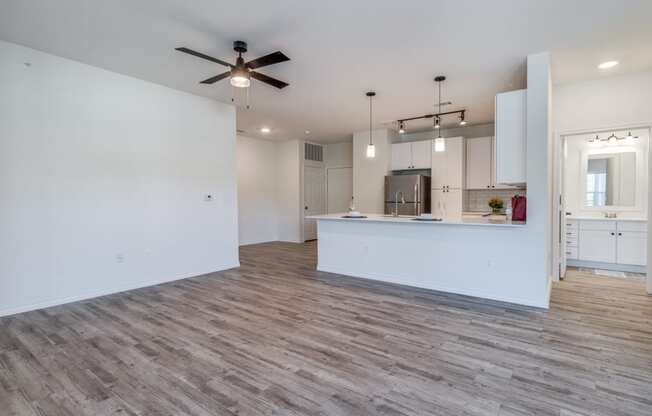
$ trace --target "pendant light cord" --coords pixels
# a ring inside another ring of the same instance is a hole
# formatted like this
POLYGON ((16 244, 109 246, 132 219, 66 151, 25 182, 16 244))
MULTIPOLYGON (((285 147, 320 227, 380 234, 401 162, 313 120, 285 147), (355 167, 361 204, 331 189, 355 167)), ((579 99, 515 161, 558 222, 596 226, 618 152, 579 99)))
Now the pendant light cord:
POLYGON ((372 145, 372 104, 372 96, 370 96, 369 99, 370 100, 369 105, 370 110, 369 115, 369 120, 370 132, 369 130, 370 138, 370 145, 372 145))

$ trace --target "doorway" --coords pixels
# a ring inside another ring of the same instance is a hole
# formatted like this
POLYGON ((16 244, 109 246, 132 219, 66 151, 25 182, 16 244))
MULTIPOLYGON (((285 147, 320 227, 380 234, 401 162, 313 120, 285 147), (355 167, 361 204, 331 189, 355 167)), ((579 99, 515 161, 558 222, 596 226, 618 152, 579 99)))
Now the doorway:
POLYGON ((347 212, 353 195, 352 171, 352 167, 335 167, 331 168, 327 168, 326 177, 327 178, 326 193, 327 204, 326 210, 328 214, 347 212))
POLYGON ((304 168, 304 241, 308 241, 317 239, 317 225, 316 220, 307 218, 308 216, 326 214, 326 180, 325 169, 321 166, 312 166, 306 165, 304 168))
POLYGON ((631 278, 642 280, 646 279, 648 260, 648 244, 649 176, 650 126, 620 126, 615 128, 567 132, 558 136, 555 173, 559 175, 555 180, 554 205, 559 216, 553 220, 559 233, 558 245, 554 250, 559 273, 556 277, 563 279, 568 269, 572 275, 631 278))

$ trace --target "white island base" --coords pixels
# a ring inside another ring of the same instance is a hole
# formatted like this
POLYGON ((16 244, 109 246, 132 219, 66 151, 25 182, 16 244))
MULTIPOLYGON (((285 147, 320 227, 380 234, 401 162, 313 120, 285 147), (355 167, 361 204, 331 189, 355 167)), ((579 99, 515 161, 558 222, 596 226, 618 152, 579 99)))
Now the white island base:
POLYGON ((540 264, 545 253, 539 253, 528 241, 527 225, 501 222, 473 221, 418 222, 408 218, 395 218, 376 215, 363 219, 343 219, 340 214, 310 217, 318 221, 318 270, 328 272, 465 295, 536 307, 545 308, 549 307, 550 280, 543 271, 531 270, 532 264, 540 264))

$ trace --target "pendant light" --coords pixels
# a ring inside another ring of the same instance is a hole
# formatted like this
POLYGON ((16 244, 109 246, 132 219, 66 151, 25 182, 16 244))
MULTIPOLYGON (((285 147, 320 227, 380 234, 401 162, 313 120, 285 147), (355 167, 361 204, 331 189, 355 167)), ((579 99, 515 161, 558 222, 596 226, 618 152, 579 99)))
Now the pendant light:
POLYGON ((369 97, 369 143, 366 150, 366 158, 375 158, 375 147, 373 143, 372 136, 372 100, 376 93, 372 91, 366 93, 366 96, 369 97))
MULTIPOLYGON (((438 137, 434 141, 434 152, 443 152, 446 150, 446 146, 445 139, 441 137, 441 133, 439 115, 435 119, 435 123, 434 127, 438 130, 438 137)), ((438 88, 438 113, 441 113, 441 84, 446 78, 442 75, 435 77, 434 81, 437 82, 438 88)))
POLYGON ((461 126, 465 126, 467 124, 465 120, 465 113, 463 110, 460 115, 460 119, 459 124, 461 126))

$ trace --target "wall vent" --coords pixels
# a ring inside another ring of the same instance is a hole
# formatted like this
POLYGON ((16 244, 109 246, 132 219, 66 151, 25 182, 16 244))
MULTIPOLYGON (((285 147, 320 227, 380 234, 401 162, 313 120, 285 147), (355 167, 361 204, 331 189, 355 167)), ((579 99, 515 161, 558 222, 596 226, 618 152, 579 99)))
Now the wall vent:
POLYGON ((318 162, 323 162, 323 147, 320 145, 309 143, 305 143, 304 153, 305 155, 305 160, 317 161, 318 162))

